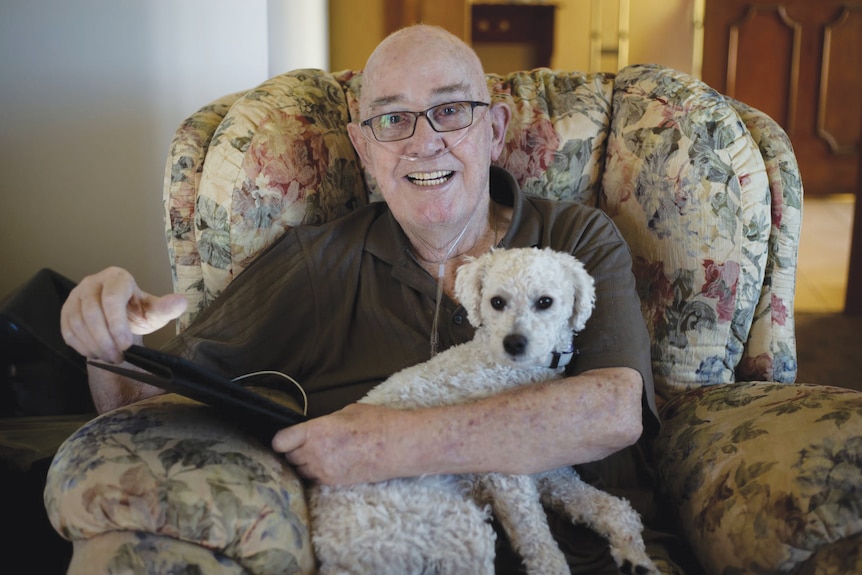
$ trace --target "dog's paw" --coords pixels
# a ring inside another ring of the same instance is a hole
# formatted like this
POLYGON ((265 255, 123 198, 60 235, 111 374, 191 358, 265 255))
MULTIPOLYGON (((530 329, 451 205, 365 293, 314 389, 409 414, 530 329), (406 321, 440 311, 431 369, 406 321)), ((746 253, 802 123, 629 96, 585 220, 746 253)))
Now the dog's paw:
POLYGON ((619 567, 621 573, 625 575, 660 575, 660 571, 646 553, 642 543, 627 548, 625 552, 617 548, 611 547, 611 554, 615 561, 619 567))
POLYGON ((646 564, 633 565, 631 561, 625 560, 620 566, 620 572, 625 575, 658 575, 659 572, 656 566, 650 561, 646 564))

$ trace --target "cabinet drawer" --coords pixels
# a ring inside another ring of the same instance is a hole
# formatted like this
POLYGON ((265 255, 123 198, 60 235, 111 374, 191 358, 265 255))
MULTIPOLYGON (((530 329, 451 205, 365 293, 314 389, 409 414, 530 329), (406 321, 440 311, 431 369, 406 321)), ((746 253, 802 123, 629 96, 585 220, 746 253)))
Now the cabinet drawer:
POLYGON ((554 5, 524 4, 519 5, 509 4, 472 4, 472 28, 471 33, 473 42, 535 42, 540 37, 553 34, 554 5))

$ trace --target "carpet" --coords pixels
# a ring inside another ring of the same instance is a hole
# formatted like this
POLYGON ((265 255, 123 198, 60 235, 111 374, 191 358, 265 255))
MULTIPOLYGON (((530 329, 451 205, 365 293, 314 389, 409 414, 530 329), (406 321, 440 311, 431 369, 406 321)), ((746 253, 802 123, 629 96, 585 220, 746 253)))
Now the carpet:
POLYGON ((798 372, 797 382, 840 386, 862 391, 862 316, 851 316, 839 314, 796 313, 796 327, 798 372))

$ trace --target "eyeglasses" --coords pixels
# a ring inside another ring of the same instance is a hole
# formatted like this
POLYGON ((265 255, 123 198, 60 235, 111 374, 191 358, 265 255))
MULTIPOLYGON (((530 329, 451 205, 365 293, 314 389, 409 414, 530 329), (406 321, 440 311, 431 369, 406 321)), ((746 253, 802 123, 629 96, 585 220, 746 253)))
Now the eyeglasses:
POLYGON ((437 105, 420 112, 406 111, 398 111, 381 114, 362 121, 360 125, 367 138, 369 131, 378 142, 391 142, 410 138, 415 132, 416 124, 419 117, 424 116, 435 131, 439 133, 459 130, 470 126, 474 119, 474 109, 479 106, 488 107, 488 103, 476 101, 460 101, 437 105))

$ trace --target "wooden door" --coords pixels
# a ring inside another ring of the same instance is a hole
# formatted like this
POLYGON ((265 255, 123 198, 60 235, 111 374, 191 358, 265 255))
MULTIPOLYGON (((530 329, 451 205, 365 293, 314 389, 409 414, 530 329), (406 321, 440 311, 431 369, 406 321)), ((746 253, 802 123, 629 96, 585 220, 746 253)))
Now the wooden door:
MULTIPOLYGON (((860 173, 856 194, 854 219, 853 223, 847 288, 845 300, 845 313, 852 315, 862 315, 862 277, 862 173, 860 173)), ((859 161, 862 166, 862 146, 860 146, 859 161)))
POLYGON ((854 193, 859 169, 860 127, 862 120, 862 2, 841 0, 707 0, 704 21, 704 48, 703 79, 717 90, 764 111, 781 124, 791 138, 799 163, 806 194, 854 193))

